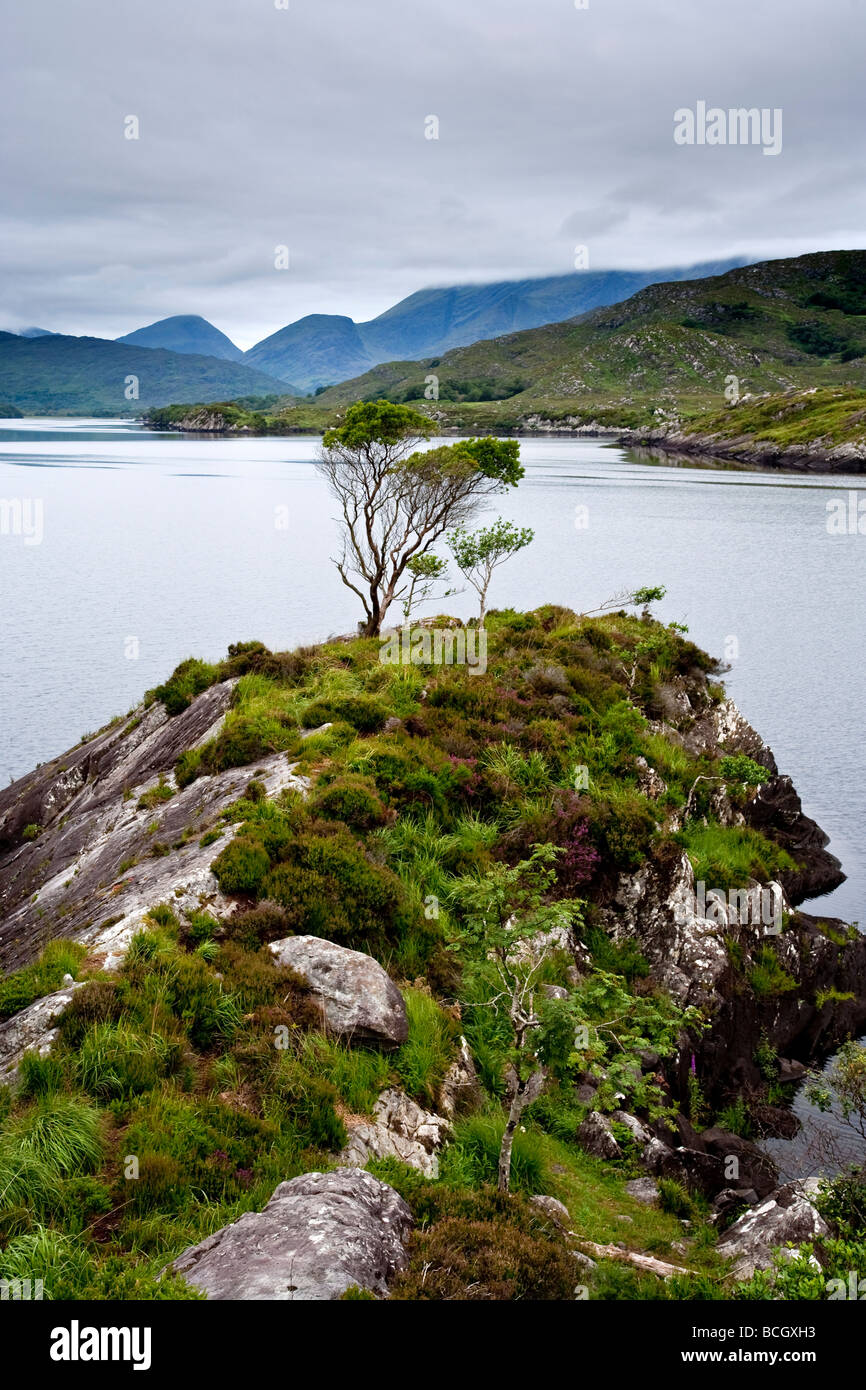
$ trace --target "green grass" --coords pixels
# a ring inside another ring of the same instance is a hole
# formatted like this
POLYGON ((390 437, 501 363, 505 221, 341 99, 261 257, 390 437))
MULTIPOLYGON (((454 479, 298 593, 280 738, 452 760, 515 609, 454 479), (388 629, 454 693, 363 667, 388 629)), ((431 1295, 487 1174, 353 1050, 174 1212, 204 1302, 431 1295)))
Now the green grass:
POLYGON ((735 826, 726 827, 714 822, 706 825, 691 822, 675 837, 685 848, 692 865, 696 882, 702 881, 710 888, 726 891, 733 888, 745 889, 752 878, 764 883, 777 878, 780 872, 794 869, 797 865, 788 853, 760 832, 749 827, 735 826))
POLYGON ((17 1013, 38 999, 59 989, 62 985, 64 975, 68 973, 75 978, 87 953, 86 948, 78 943, 61 939, 57 939, 48 943, 35 963, 0 979, 0 1021, 17 1013))

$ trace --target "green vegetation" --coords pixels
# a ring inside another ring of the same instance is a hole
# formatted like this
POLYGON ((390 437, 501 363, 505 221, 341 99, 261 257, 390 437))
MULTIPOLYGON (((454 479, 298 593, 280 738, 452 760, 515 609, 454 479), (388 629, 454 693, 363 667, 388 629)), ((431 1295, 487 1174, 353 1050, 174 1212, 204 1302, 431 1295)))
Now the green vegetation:
POLYGON ((782 871, 797 867, 789 854, 760 832, 749 827, 723 826, 713 822, 702 824, 692 821, 676 837, 686 849, 692 864, 696 881, 702 881, 713 888, 723 891, 746 888, 751 878, 764 883, 777 878, 782 871))
MULTIPOLYGON (((235 644, 222 663, 185 662, 153 693, 173 717, 218 680, 236 679, 225 724, 215 739, 177 762, 178 785, 221 767, 245 767, 244 792, 205 831, 220 889, 239 900, 232 915, 155 903, 119 969, 87 978, 62 1015, 52 1053, 24 1057, 16 1093, 0 1088, 0 1278, 25 1268, 55 1299, 192 1297, 182 1281, 155 1277, 182 1249, 268 1201, 279 1181, 333 1164, 356 1117, 370 1115, 382 1090, 392 1085, 431 1108, 464 1036, 479 1072, 480 1109, 457 1119, 435 1183, 391 1160, 370 1167, 404 1194, 416 1217, 407 1268, 394 1284, 393 1298, 573 1298, 577 1278, 568 1237, 528 1197, 541 1192, 566 1203, 572 1226, 585 1239, 668 1255, 689 1219, 687 1274, 665 1284, 602 1260, 589 1283, 590 1298, 727 1296, 702 1202, 668 1184, 659 1209, 643 1207, 624 1191, 636 1168, 625 1133, 622 1159, 604 1163, 579 1149, 574 1135, 588 1109, 577 1088, 592 1081, 593 1107, 610 1114, 623 1107, 651 1121, 671 1115, 676 1102, 658 1073, 705 1021, 655 983, 638 941, 613 939, 603 910, 621 871, 674 862, 684 843, 697 865, 731 875, 779 873, 790 861, 771 840, 703 821, 711 787, 753 785, 757 766, 737 757, 695 756, 653 724, 671 685, 688 693, 693 710, 712 708, 711 662, 676 629, 618 610, 587 618, 550 604, 531 613, 489 612, 487 669, 381 663, 378 639, 362 637, 275 655, 256 642, 235 644), (294 932, 321 936, 370 953, 388 969, 407 1001, 409 1041, 387 1054, 323 1034, 319 1006, 297 975, 277 965, 267 946, 294 932), (309 793, 267 796, 259 759, 286 752, 309 781, 309 793), (692 817, 676 837, 669 826, 697 782, 692 817), (653 798, 644 791, 647 763, 665 784, 653 798), (645 1070, 640 1059, 657 1053, 659 1070, 645 1070), (579 972, 567 934, 581 943, 579 972)), ((37 963, 0 981, 4 1018, 82 970, 83 948, 55 941, 37 963)), ((749 958, 741 960, 755 993, 773 995, 788 987, 771 949, 749 958)), ((697 1124, 709 1119, 697 1079, 680 1100, 697 1124)), ((171 791, 166 778, 144 794, 155 808, 171 791)), ((730 1102, 730 1127, 745 1133, 749 1119, 730 1102)), ((767 1047, 768 1080, 778 1075, 777 1058, 767 1047)))
POLYGON ((85 948, 78 943, 57 939, 48 943, 38 960, 33 964, 0 979, 0 1021, 10 1017, 38 999, 59 989, 67 972, 75 978, 86 953, 85 948))
MULTIPOLYGON (((762 441, 781 450, 803 444, 866 446, 866 329, 863 325, 866 255, 863 251, 822 252, 733 270, 715 278, 654 284, 621 303, 544 326, 476 342, 421 361, 390 361, 301 401, 284 399, 257 409, 232 402, 194 409, 222 411, 228 428, 283 433, 329 430, 346 407, 360 401, 411 404, 444 427, 473 434, 507 434, 531 429, 541 422, 569 428, 593 424, 603 429, 655 430, 665 425, 726 440, 762 441), (739 404, 725 406, 726 384, 732 376, 738 381, 739 404), (438 399, 427 399, 429 374, 437 376, 438 399)), ((174 406, 147 416, 156 427, 171 428, 190 416, 190 407, 174 406)))

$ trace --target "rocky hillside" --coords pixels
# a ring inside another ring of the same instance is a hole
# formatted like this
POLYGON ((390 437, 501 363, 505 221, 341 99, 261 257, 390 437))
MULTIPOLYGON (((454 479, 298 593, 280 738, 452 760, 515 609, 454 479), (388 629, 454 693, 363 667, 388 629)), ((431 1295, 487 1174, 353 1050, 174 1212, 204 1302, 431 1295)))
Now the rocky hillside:
POLYGON ((731 260, 688 267, 638 271, 589 269, 562 275, 478 284, 426 288, 405 298, 374 319, 358 323, 342 314, 311 314, 269 335, 244 354, 249 365, 309 391, 351 378, 383 362, 430 357, 476 341, 560 321, 602 305, 618 302, 649 284, 670 280, 692 279, 722 273, 741 261, 731 260))
POLYGON ((846 387, 808 388, 742 401, 684 423, 679 421, 662 421, 647 429, 629 430, 620 435, 620 441, 687 454, 700 454, 732 459, 746 464, 779 465, 805 471, 861 472, 866 466, 866 391, 846 387))
POLYGON ((383 665, 378 641, 348 638, 286 654, 242 642, 217 666, 190 659, 132 713, 0 792, 0 1278, 43 1277, 52 1298, 467 1299, 754 1296, 819 1297, 807 1252, 779 1267, 771 1252, 786 1241, 818 1243, 828 1276, 862 1238, 834 1195, 804 1183, 778 1189, 774 1167, 754 1140, 791 1131, 791 1083, 866 1022, 866 943, 853 928, 799 911, 800 903, 842 881, 841 868, 766 747, 725 696, 710 659, 675 630, 622 612, 593 620, 553 607, 489 615, 487 671, 438 664, 383 665), (541 845, 549 858, 544 903, 567 906, 571 926, 531 946, 533 1004, 548 1040, 537 1089, 514 1141, 511 1192, 495 1190, 505 1109, 519 1081, 507 1014, 491 999, 489 958, 464 955, 479 885, 516 881, 541 845), (742 910, 746 894, 775 908, 762 922, 742 910))
POLYGON ((416 363, 392 362, 322 393, 319 403, 338 407, 356 399, 424 400, 430 373, 438 380, 439 402, 428 407, 446 424, 468 428, 531 428, 545 421, 571 428, 589 423, 642 426, 661 416, 689 417, 725 406, 725 391, 734 377, 739 397, 819 386, 866 387, 866 251, 820 253, 743 267, 711 278, 651 285, 621 303, 562 322, 485 341, 416 363))

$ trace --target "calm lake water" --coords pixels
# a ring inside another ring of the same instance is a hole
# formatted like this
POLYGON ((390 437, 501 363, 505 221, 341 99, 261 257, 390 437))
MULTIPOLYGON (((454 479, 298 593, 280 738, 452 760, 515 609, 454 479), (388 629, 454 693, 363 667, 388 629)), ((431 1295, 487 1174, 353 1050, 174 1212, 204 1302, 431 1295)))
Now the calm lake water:
MULTIPOLYGON (((36 528, 41 508, 41 544, 28 544, 9 514, 0 540, 2 651, 0 658, 0 778, 7 783, 130 707, 189 654, 217 660, 231 641, 256 638, 279 650, 352 629, 361 614, 328 559, 338 549, 334 507, 312 465, 319 443, 314 439, 191 440, 152 434, 120 422, 92 421, 0 421, 0 499, 19 500, 36 528)), ((588 611, 618 592, 649 584, 668 587, 658 616, 687 623, 693 640, 717 656, 735 651, 727 687, 799 788, 805 808, 826 830, 850 878, 819 909, 864 922, 866 759, 863 730, 864 570, 866 535, 830 536, 826 530, 827 500, 866 491, 864 477, 809 476, 650 462, 603 441, 529 438, 521 442, 526 476, 516 493, 494 500, 490 510, 535 529, 535 542, 495 574, 493 606, 531 607, 549 600, 588 611)), ((465 617, 474 611, 472 592, 447 600, 447 609, 465 617)))

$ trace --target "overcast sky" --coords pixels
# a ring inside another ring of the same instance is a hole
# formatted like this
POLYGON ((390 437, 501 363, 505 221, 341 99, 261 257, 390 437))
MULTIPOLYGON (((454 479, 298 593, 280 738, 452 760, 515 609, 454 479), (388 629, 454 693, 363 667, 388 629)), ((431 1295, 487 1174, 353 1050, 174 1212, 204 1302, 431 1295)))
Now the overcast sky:
POLYGON ((760 258, 866 244, 863 0, 596 0, 580 11, 572 0, 289 0, 287 11, 266 0, 15 0, 5 8, 0 66, 0 146, 2 153, 0 327, 30 326, 113 337, 173 313, 201 313, 243 347, 309 312, 333 312, 365 320, 422 286, 569 272, 577 243, 588 247, 590 267, 655 267, 743 254, 760 258), (775 158, 752 146, 677 146, 673 111, 701 101, 711 106, 783 109, 783 149, 775 158), (140 121, 140 139, 125 139, 123 122, 132 114, 140 121), (273 266, 278 245, 289 246, 289 270, 273 266), (439 140, 425 138, 426 117, 439 118, 439 140))

